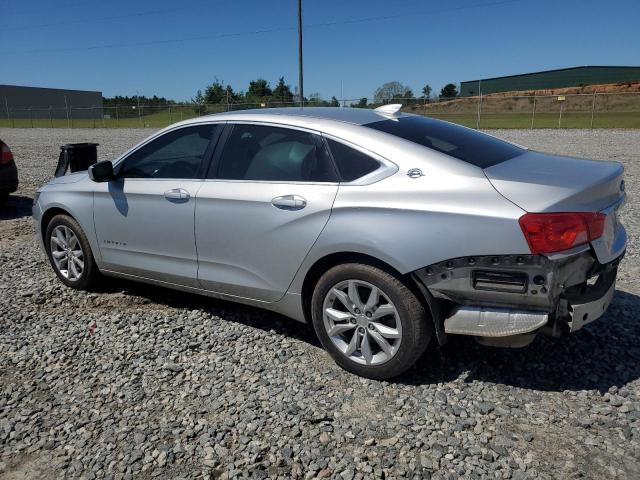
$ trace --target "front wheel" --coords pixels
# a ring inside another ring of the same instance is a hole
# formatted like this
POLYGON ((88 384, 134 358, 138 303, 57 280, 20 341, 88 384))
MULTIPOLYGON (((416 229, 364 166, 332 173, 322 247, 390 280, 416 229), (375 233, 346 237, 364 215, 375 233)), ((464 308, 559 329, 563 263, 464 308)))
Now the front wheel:
POLYGON ((400 279, 381 269, 366 264, 346 264, 334 267, 324 274, 317 283, 312 300, 312 317, 314 328, 323 346, 340 366, 353 373, 373 379, 386 379, 399 375, 411 367, 427 348, 432 336, 432 325, 422 304, 416 296, 400 279))
POLYGON ((87 289, 95 282, 99 274, 89 243, 79 224, 71 217, 62 214, 54 216, 47 226, 44 242, 48 258, 58 278, 67 286, 78 289, 87 289))

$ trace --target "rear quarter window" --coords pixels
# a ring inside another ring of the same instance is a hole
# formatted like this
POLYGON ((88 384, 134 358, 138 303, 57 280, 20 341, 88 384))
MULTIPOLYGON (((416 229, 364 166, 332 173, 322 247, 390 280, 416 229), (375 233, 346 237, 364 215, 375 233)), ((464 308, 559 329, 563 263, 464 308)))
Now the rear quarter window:
POLYGON ((365 126, 405 139, 453 157, 484 169, 523 154, 525 150, 512 144, 474 130, 421 116, 405 116, 394 119, 388 119, 366 124, 365 126))
POLYGON ((376 160, 365 154, 357 150, 347 146, 341 143, 327 138, 328 145, 337 167, 342 181, 349 182, 356 180, 376 170, 380 167, 380 163, 376 160))

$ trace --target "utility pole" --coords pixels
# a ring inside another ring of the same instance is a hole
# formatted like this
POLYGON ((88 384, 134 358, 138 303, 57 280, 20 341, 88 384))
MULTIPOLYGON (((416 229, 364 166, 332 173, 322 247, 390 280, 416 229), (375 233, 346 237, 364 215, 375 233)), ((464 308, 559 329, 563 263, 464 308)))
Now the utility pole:
POLYGON ((302 108, 304 105, 303 72, 302 33, 302 0, 298 0, 298 68, 299 72, 298 73, 299 78, 298 81, 299 85, 300 105, 302 108))

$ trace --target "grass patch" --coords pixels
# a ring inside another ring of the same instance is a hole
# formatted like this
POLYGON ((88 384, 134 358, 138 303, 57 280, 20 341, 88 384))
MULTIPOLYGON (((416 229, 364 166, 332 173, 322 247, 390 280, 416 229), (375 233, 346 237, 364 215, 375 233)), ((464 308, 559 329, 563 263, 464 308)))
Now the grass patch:
MULTIPOLYGON (((200 116, 192 107, 174 107, 149 113, 126 110, 117 117, 97 119, 60 119, 38 118, 14 119, 0 118, 0 127, 32 128, 161 128, 183 120, 200 116)), ((479 127, 483 129, 516 129, 539 128, 573 128, 582 129, 591 127, 591 113, 567 113, 563 115, 560 125, 558 121, 559 117, 557 113, 537 113, 532 126, 531 113, 486 113, 481 116, 479 127)), ((640 128, 640 112, 601 112, 594 115, 593 128, 640 128)), ((470 113, 457 113, 447 114, 434 112, 428 116, 475 128, 477 124, 476 114, 470 113)), ((211 111, 202 114, 217 113, 211 111)))

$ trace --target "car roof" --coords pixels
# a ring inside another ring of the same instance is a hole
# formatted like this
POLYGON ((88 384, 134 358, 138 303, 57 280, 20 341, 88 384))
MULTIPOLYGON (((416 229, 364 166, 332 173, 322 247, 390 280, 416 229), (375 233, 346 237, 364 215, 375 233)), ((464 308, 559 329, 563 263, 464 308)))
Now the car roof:
POLYGON ((344 107, 288 107, 286 108, 266 108, 234 111, 209 115, 199 118, 203 119, 207 118, 232 119, 259 120, 265 116, 271 116, 282 117, 282 120, 309 119, 315 119, 337 121, 357 125, 362 125, 387 119, 390 117, 372 109, 344 107))

